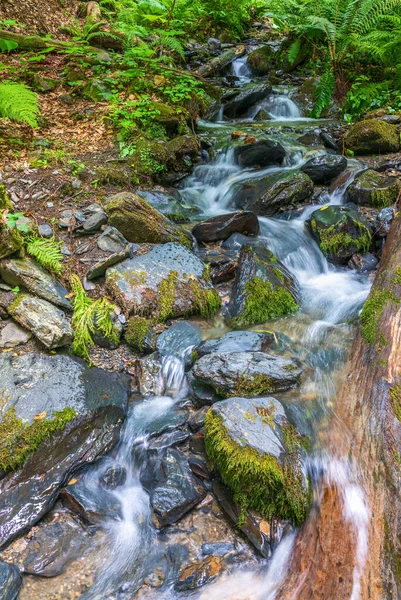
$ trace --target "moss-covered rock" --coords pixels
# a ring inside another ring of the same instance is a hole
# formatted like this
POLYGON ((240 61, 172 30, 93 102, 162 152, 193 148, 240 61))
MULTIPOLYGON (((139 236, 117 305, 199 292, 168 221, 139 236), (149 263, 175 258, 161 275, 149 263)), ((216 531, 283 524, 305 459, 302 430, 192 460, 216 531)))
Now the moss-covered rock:
POLYGON ((347 189, 346 195, 349 202, 362 205, 370 205, 381 208, 388 207, 396 202, 401 190, 401 180, 397 178, 387 176, 372 169, 368 169, 357 176, 347 189))
MULTIPOLYGON (((15 253, 21 249, 24 245, 24 241, 20 233, 15 229, 10 229, 5 223, 0 223, 0 260, 15 253)), ((0 219, 2 215, 0 211, 0 219)))
POLYGON ((147 318, 138 316, 133 316, 128 321, 128 326, 125 335, 125 339, 129 346, 140 352, 153 352, 156 348, 156 339, 157 337, 154 331, 153 324, 151 320, 147 318))
POLYGON ((82 96, 87 100, 93 102, 102 102, 110 100, 112 97, 112 93, 109 87, 103 83, 100 79, 92 79, 85 84, 82 90, 82 96))
POLYGON ((170 167, 174 165, 175 155, 167 146, 167 143, 148 140, 144 138, 140 138, 135 143, 135 147, 131 159, 131 165, 134 171, 139 178, 145 177, 148 178, 154 177, 167 170, 168 166, 170 167))
POLYGON ((0 183, 0 210, 3 210, 7 209, 7 210, 12 212, 14 209, 12 204, 9 198, 6 188, 4 184, 0 183))
POLYGON ((274 397, 255 399, 233 398, 214 404, 207 414, 205 422, 205 444, 207 456, 233 494, 234 500, 240 504, 243 510, 254 509, 267 519, 275 518, 288 519, 299 525, 306 517, 308 506, 308 485, 303 476, 301 461, 302 452, 300 438, 296 430, 287 420, 283 407, 274 397))
POLYGON ((237 272, 232 291, 230 302, 227 308, 227 314, 229 325, 234 328, 242 328, 265 322, 272 319, 295 313, 299 307, 296 300, 297 294, 295 283, 287 269, 279 262, 272 252, 261 246, 252 247, 243 246, 241 250, 237 272))
POLYGON ((167 163, 170 168, 176 171, 185 170, 192 166, 194 160, 198 157, 200 150, 199 143, 194 135, 182 135, 172 139, 166 143, 167 152, 169 153, 170 157, 167 163))
POLYGON ((58 80, 43 76, 39 74, 35 74, 32 80, 32 84, 31 85, 33 90, 40 93, 46 93, 54 91, 58 87, 59 83, 58 80))
POLYGON ((109 224, 119 230, 129 242, 144 243, 163 243, 175 241, 180 243, 187 247, 191 247, 192 243, 190 234, 156 210, 145 200, 138 195, 128 192, 122 192, 109 198, 106 203, 105 209, 109 217, 109 224))
POLYGON ((368 155, 373 154, 389 152, 397 152, 400 148, 400 137, 397 127, 383 121, 372 119, 368 119, 359 122, 352 126, 344 138, 344 144, 347 149, 352 151, 356 154, 362 155, 364 154, 368 155))
POLYGON ((265 45, 253 51, 248 55, 247 59, 247 63, 251 70, 253 74, 261 76, 267 75, 272 67, 273 59, 274 61, 275 52, 271 46, 265 45))
POLYGON ((372 237, 369 225, 365 218, 353 209, 347 206, 324 206, 313 213, 306 223, 312 235, 318 243, 322 251, 331 262, 339 264, 346 264, 353 254, 358 253, 364 253, 368 252, 372 241, 372 237))
POLYGON ((176 134, 179 132, 180 125, 183 125, 185 122, 180 113, 178 113, 177 109, 170 106, 161 102, 150 102, 147 107, 153 116, 153 121, 157 123, 163 127, 169 135, 176 134))

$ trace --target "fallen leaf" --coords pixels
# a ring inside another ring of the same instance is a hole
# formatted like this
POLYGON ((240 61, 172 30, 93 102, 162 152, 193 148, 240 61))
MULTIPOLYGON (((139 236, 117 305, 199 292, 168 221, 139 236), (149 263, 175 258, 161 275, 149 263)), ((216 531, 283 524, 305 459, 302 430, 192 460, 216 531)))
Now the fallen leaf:
POLYGON ((43 412, 34 416, 34 420, 40 420, 46 417, 47 414, 46 411, 43 411, 43 412))
POLYGON ((76 484, 78 480, 75 478, 74 478, 70 480, 67 485, 72 485, 76 484))

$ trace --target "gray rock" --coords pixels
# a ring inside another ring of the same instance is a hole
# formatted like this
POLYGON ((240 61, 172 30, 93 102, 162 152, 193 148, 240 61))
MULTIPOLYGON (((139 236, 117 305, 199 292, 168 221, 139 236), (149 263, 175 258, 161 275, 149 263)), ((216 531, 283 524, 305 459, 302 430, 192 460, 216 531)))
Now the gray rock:
POLYGON ((338 155, 323 154, 309 160, 300 169, 311 178, 314 183, 321 184, 328 183, 340 175, 347 167, 347 160, 345 157, 338 155))
POLYGON ((144 395, 161 395, 163 390, 163 381, 161 375, 161 362, 159 353, 155 352, 147 356, 135 361, 134 368, 134 372, 130 371, 135 377, 137 384, 138 392, 144 395))
POLYGON ((110 255, 106 258, 98 261, 87 271, 86 278, 89 280, 91 280, 104 276, 108 268, 113 266, 117 264, 130 257, 131 253, 128 245, 127 249, 110 255))
POLYGON ((297 385, 302 371, 294 361, 275 356, 262 352, 233 352, 231 353, 218 353, 205 355, 197 361, 191 371, 191 381, 195 398, 202 403, 210 404, 225 397, 236 396, 254 397, 273 392, 284 391, 297 385), (204 394, 205 388, 211 392, 210 400, 204 403, 204 394))
POLYGON ((244 114, 248 111, 248 109, 259 101, 265 98, 271 93, 272 87, 270 83, 265 83, 248 88, 242 91, 233 98, 224 104, 224 116, 231 118, 235 118, 244 114))
POLYGON ((52 238, 53 236, 53 231, 50 225, 46 224, 40 224, 38 227, 38 232, 41 237, 48 238, 52 238))
POLYGON ((153 207, 169 219, 177 223, 182 223, 191 220, 195 215, 199 214, 199 209, 195 206, 186 205, 181 198, 173 197, 164 190, 156 189, 147 190, 137 189, 136 193, 143 198, 153 207))
POLYGON ((162 435, 156 438, 152 438, 149 440, 148 447, 149 450, 160 450, 171 447, 179 445, 183 443, 188 440, 189 436, 189 432, 177 430, 172 432, 162 434, 162 435))
POLYGON ((220 49, 221 45, 221 43, 219 39, 210 37, 208 40, 208 47, 211 52, 215 52, 220 49))
POLYGON ((31 333, 25 329, 14 323, 9 323, 1 330, 0 337, 0 348, 12 348, 19 345, 24 344, 31 338, 31 333))
POLYGON ((162 356, 168 356, 187 357, 189 353, 198 347, 201 341, 201 332, 199 327, 194 323, 186 321, 179 321, 160 334, 157 340, 156 347, 159 352, 162 356))
POLYGON ((125 468, 118 464, 114 466, 108 466, 102 474, 99 479, 100 483, 107 489, 115 489, 123 485, 127 478, 127 472, 125 468))
POLYGON ((63 488, 60 492, 60 497, 64 505, 70 510, 81 517, 87 523, 94 525, 100 525, 108 519, 118 520, 122 518, 121 509, 121 505, 118 499, 104 488, 99 486, 86 486, 83 480, 83 476, 79 474, 76 478, 77 482, 63 488))
POLYGON ((84 233, 92 233, 100 230, 103 225, 107 223, 107 216, 105 212, 101 211, 96 211, 83 222, 82 227, 84 233))
POLYGON ((230 235, 236 232, 246 235, 257 235, 259 232, 259 223, 255 214, 251 212, 239 212, 213 217, 197 225, 192 229, 192 233, 197 240, 201 242, 210 242, 227 239, 230 235))
MULTIPOLYGON (((9 291, 5 289, 3 292, 0 288, 0 319, 8 319, 8 312, 9 308, 15 299, 16 295, 9 287, 9 291)), ((4 286, 7 287, 9 286, 4 286)))
POLYGON ((223 556, 229 553, 235 552, 235 548, 234 544, 225 542, 213 542, 211 543, 206 543, 202 544, 201 548, 202 554, 208 556, 208 555, 223 556))
POLYGON ((108 226, 105 230, 99 237, 97 241, 97 244, 100 249, 106 252, 117 253, 125 250, 128 242, 124 236, 114 227, 108 226))
POLYGON ((17 322, 30 332, 48 349, 52 349, 69 345, 73 342, 74 332, 64 312, 43 299, 32 296, 22 293, 10 308, 10 313, 17 322))
POLYGON ((203 407, 194 413, 195 414, 190 418, 188 423, 191 430, 195 432, 200 430, 204 425, 205 420, 207 412, 209 409, 208 405, 203 407))
POLYGON ((219 338, 206 340, 200 345, 197 352, 200 357, 212 353, 227 353, 234 352, 257 351, 264 351, 273 345, 275 338, 274 333, 266 331, 265 333, 250 331, 234 331, 226 334, 219 338))
POLYGON ((151 505, 154 512, 155 519, 158 529, 176 522, 197 504, 206 496, 206 491, 200 481, 195 478, 192 472, 189 468, 187 460, 180 452, 174 449, 168 449, 163 460, 164 481, 155 486, 150 496, 151 505))
POLYGON ((353 255, 348 263, 349 267, 361 272, 374 271, 377 267, 379 261, 372 253, 367 253, 363 255, 357 254, 353 255))
POLYGON ((20 588, 22 584, 22 578, 19 571, 17 567, 0 561, 0 588, 1 600, 16 600, 18 596, 20 588))
POLYGON ((211 282, 206 278, 205 264, 188 249, 175 242, 156 246, 147 253, 127 260, 114 267, 108 269, 106 273, 106 288, 115 299, 128 313, 154 317, 164 320, 185 315, 196 314, 213 314, 217 309, 220 303, 217 292, 213 288, 211 282))
POLYGON ((30 292, 52 303, 67 309, 71 308, 71 303, 66 297, 68 293, 67 289, 56 279, 34 261, 31 259, 27 258, 25 259, 5 259, 0 262, 0 274, 3 280, 12 287, 19 286, 26 289, 30 292))

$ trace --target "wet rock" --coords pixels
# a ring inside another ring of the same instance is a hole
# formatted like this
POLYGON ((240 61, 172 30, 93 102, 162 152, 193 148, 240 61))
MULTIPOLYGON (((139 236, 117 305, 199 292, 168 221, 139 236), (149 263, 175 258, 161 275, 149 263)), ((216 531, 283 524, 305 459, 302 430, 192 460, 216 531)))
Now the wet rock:
POLYGON ((206 461, 201 458, 197 456, 190 456, 188 460, 189 467, 194 474, 202 479, 210 479, 211 475, 207 467, 206 461))
POLYGON ((391 177, 378 172, 372 169, 369 169, 356 176, 354 180, 347 189, 346 194, 346 201, 361 205, 369 205, 381 208, 388 207, 397 201, 401 188, 401 180, 397 178, 391 177))
POLYGON ((286 153, 286 152, 282 145, 276 141, 268 140, 261 140, 250 144, 245 144, 240 146, 236 146, 234 150, 234 158, 242 168, 261 168, 273 165, 281 165, 286 153))
POLYGON ((115 489, 123 485, 127 478, 127 473, 125 468, 118 464, 117 465, 108 467, 102 474, 99 479, 100 483, 107 489, 115 489))
POLYGON ((208 48, 211 52, 215 52, 220 49, 221 45, 221 43, 219 39, 210 37, 212 38, 209 38, 207 44, 208 44, 208 48))
POLYGON ((347 167, 347 160, 344 156, 336 155, 322 154, 309 160, 301 167, 301 171, 307 174, 315 184, 320 184, 328 183, 340 175, 347 167))
POLYGON ((379 261, 374 255, 370 253, 362 254, 356 254, 352 256, 348 263, 349 267, 361 272, 365 272, 374 271, 377 267, 379 261))
POLYGON ((200 345, 197 352, 199 357, 212 353, 246 352, 247 351, 264 351, 274 343, 275 337, 273 333, 268 331, 264 332, 244 331, 234 331, 226 334, 219 338, 206 340, 200 345))
POLYGON ((219 56, 215 58, 211 61, 206 64, 201 66, 198 70, 199 74, 204 77, 209 77, 221 73, 233 60, 237 56, 234 49, 228 49, 219 56))
POLYGON ((161 375, 161 359, 158 352, 154 352, 148 356, 135 361, 135 376, 138 392, 144 395, 161 395, 163 390, 163 381, 161 375))
POLYGON ((87 523, 95 526, 102 525, 106 519, 111 519, 117 520, 122 518, 121 509, 121 505, 118 499, 104 488, 99 486, 91 485, 86 486, 81 479, 82 476, 79 475, 71 481, 76 481, 76 483, 70 484, 60 490, 60 497, 64 506, 76 514, 87 523))
POLYGON ((208 409, 209 408, 205 406, 200 409, 190 418, 189 423, 188 423, 191 429, 191 430, 195 432, 199 430, 203 427, 205 419, 208 409))
MULTIPOLYGON (((4 258, 13 254, 22 248, 24 244, 24 241, 20 233, 15 229, 10 229, 7 225, 0 223, 0 259, 4 258)), ((0 217, 2 216, 0 212, 0 217)))
POLYGON ((234 544, 225 542, 215 542, 209 543, 202 544, 201 548, 202 554, 207 556, 210 555, 219 556, 223 556, 229 553, 235 552, 235 548, 234 544))
POLYGON ((63 285, 37 263, 31 259, 28 258, 24 259, 5 259, 0 262, 0 274, 3 280, 12 287, 18 286, 26 289, 30 292, 51 303, 67 309, 71 308, 71 303, 66 297, 69 293, 63 285))
POLYGON ((186 362, 189 362, 189 354, 198 348, 202 338, 200 328, 194 323, 187 321, 179 321, 163 332, 159 335, 156 346, 159 353, 163 356, 175 356, 179 358, 187 359, 186 362))
POLYGON ((227 307, 227 317, 232 328, 240 328, 247 327, 289 314, 296 312, 299 308, 296 301, 297 295, 297 290, 295 282, 288 271, 276 258, 272 252, 262 247, 243 246, 241 249, 236 277, 233 286, 230 301, 227 307))
POLYGON ((146 254, 129 259, 106 271, 106 287, 109 292, 128 313, 155 318, 162 322, 170 318, 195 314, 203 316, 212 316, 220 306, 220 299, 217 292, 212 287, 205 264, 185 247, 175 243, 156 246, 146 254))
POLYGON ((204 436, 203 432, 199 431, 192 435, 190 441, 190 451, 194 454, 198 454, 202 455, 205 454, 205 449, 204 436))
POLYGON ((331 149, 335 151, 338 151, 338 144, 332 136, 328 133, 324 132, 320 132, 320 137, 323 143, 326 148, 331 149))
POLYGON ((143 353, 153 353, 156 349, 157 334, 151 320, 137 316, 133 316, 128 321, 128 325, 125 334, 125 339, 129 346, 143 353))
POLYGON ((82 528, 72 520, 71 521, 47 523, 36 532, 30 539, 27 547, 20 556, 22 563, 22 569, 23 573, 35 575, 39 575, 43 577, 54 577, 63 573, 67 564, 71 561, 79 557, 85 544, 85 536, 82 528))
POLYGON ((270 83, 265 83, 248 88, 240 92, 233 98, 227 101, 224 105, 224 116, 231 118, 235 118, 245 114, 249 109, 252 106, 270 94, 272 90, 272 87, 270 83))
POLYGON ((183 201, 172 196, 162 189, 145 190, 139 189, 134 192, 145 200, 155 209, 171 220, 177 223, 185 222, 191 219, 200 211, 195 207, 186 205, 183 201))
POLYGON ((352 126, 344 138, 344 146, 358 155, 366 155, 390 152, 398 152, 400 148, 400 141, 397 126, 381 121, 373 119, 367 119, 359 122, 352 126))
POLYGON ((47 349, 52 349, 69 345, 73 342, 74 332, 63 311, 57 308, 45 300, 26 294, 20 294, 9 308, 9 312, 16 321, 35 336, 47 349))
POLYGON ((270 45, 265 45, 260 47, 253 51, 248 54, 247 59, 247 64, 250 68, 253 74, 259 76, 267 75, 271 69, 275 54, 274 50, 270 45))
POLYGON ((311 146, 313 147, 322 145, 322 140, 321 140, 319 132, 317 133, 306 133, 301 136, 297 139, 297 142, 301 144, 309 147, 311 146))
POLYGON ((79 416, 68 423, 63 431, 53 434, 50 440, 43 442, 35 452, 28 457, 21 469, 8 474, 0 480, 0 547, 4 547, 19 535, 25 532, 40 519, 56 501, 59 491, 75 472, 85 464, 93 462, 117 442, 123 417, 123 413, 119 407, 109 405, 79 416))
POLYGON ((197 240, 201 242, 210 242, 227 239, 233 233, 238 232, 247 235, 258 235, 259 231, 259 223, 256 215, 251 212, 239 212, 213 217, 197 225, 192 229, 192 233, 197 240))
POLYGON ((14 323, 9 323, 1 330, 0 337, 0 348, 12 348, 19 345, 25 344, 31 337, 31 333, 14 323))
POLYGON ((118 253, 125 250, 127 246, 128 242, 124 236, 114 227, 108 226, 105 230, 99 237, 97 241, 97 246, 102 250, 106 252, 114 253, 118 253))
POLYGON ((231 353, 223 353, 209 354, 202 357, 196 362, 190 373, 193 392, 196 399, 203 403, 203 395, 197 391, 203 387, 209 388, 213 393, 211 403, 232 396, 254 397, 268 393, 287 390, 297 385, 302 371, 294 361, 275 356, 262 352, 235 352, 231 353))
POLYGON ((256 241, 248 236, 244 236, 243 234, 236 233, 231 235, 228 239, 224 241, 221 245, 222 248, 229 251, 230 255, 235 255, 239 253, 243 245, 254 245, 256 241))
POLYGON ((162 434, 156 438, 151 438, 148 443, 149 450, 160 450, 168 448, 182 444, 188 440, 189 436, 189 432, 177 430, 177 431, 162 434))
POLYGON ((0 591, 2 600, 16 600, 18 596, 20 588, 22 584, 22 578, 19 571, 17 567, 0 561, 0 591))
POLYGON ((158 529, 176 522, 197 504, 206 496, 206 491, 200 481, 195 478, 192 472, 189 468, 187 460, 181 453, 174 449, 168 449, 163 460, 164 481, 155 486, 151 494, 150 499, 158 529))
POLYGON ((346 264, 353 254, 364 253, 368 252, 370 247, 372 238, 369 225, 365 218, 352 208, 347 206, 326 206, 319 209, 312 214, 306 223, 312 235, 319 245, 321 250, 330 261, 337 264, 346 264))
POLYGON ((313 183, 309 176, 301 172, 285 172, 258 179, 250 179, 236 186, 233 197, 233 201, 237 207, 254 211, 257 215, 266 216, 272 216, 276 214, 281 210, 308 200, 313 195, 313 183))
POLYGON ((109 217, 109 221, 110 225, 117 228, 130 242, 143 243, 155 243, 178 242, 187 247, 191 247, 192 243, 190 234, 179 226, 168 219, 139 196, 128 192, 121 192, 108 199, 105 209, 109 217))
POLYGON ((308 502, 308 486, 303 473, 300 437, 295 428, 288 422, 283 406, 274 397, 256 398, 233 397, 213 405, 207 416, 205 424, 205 441, 207 457, 221 475, 223 483, 229 487, 238 498, 243 507, 258 511, 263 516, 269 518, 274 517, 299 523, 305 519, 308 502))
POLYGON ((218 576, 222 568, 221 560, 216 556, 210 556, 202 561, 191 564, 183 568, 179 577, 174 586, 174 589, 180 592, 197 589, 210 582, 218 576))
POLYGON ((102 277, 106 274, 107 269, 125 260, 131 256, 131 252, 129 246, 125 250, 109 255, 106 259, 102 259, 96 262, 87 272, 86 277, 89 281, 102 277))
POLYGON ((46 224, 40 224, 38 227, 38 232, 41 237, 48 238, 52 238, 53 236, 53 231, 50 225, 46 224))
POLYGON ((237 261, 226 257, 219 260, 209 262, 210 268, 210 276, 213 284, 216 285, 220 283, 228 282, 234 278, 237 266, 237 261))

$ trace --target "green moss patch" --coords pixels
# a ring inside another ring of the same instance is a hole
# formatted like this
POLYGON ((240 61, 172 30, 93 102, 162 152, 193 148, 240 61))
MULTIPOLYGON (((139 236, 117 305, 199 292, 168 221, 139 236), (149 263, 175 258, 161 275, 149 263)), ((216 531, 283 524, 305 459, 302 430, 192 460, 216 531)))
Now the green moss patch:
POLYGON ((21 419, 17 417, 14 408, 9 409, 5 414, 0 424, 0 470, 5 472, 17 469, 22 467, 28 455, 32 453, 45 441, 50 439, 52 434, 64 430, 66 424, 77 416, 76 411, 68 407, 62 410, 54 413, 52 419, 41 418, 34 420, 32 424, 28 424, 21 419))
POLYGON ((303 477, 299 467, 299 445, 294 449, 286 448, 286 454, 282 465, 279 460, 272 456, 259 454, 255 449, 239 445, 230 438, 220 416, 214 415, 211 408, 206 415, 205 426, 205 444, 208 460, 217 468, 223 481, 229 488, 233 494, 234 500, 239 503, 243 511, 250 509, 256 510, 260 515, 267 519, 274 517, 290 520, 297 524, 301 524, 306 515, 308 503, 307 496, 303 483, 303 477))
MULTIPOLYGON (((386 306, 389 302, 393 302, 399 304, 400 301, 394 293, 388 290, 374 290, 364 304, 360 317, 362 325, 362 336, 367 344, 373 344, 376 340, 378 335, 379 323, 383 312, 386 306)), ((383 340, 378 340, 382 346, 383 344, 383 340)))
POLYGON ((128 344, 135 349, 139 350, 140 352, 144 352, 144 342, 149 330, 151 326, 151 321, 143 317, 138 316, 134 316, 129 319, 128 324, 127 330, 125 334, 125 338, 128 344))
MULTIPOLYGON (((325 229, 318 229, 319 243, 320 247, 323 253, 335 256, 342 250, 347 250, 351 247, 355 247, 356 252, 366 253, 369 250, 372 238, 370 233, 366 227, 357 221, 353 221, 360 231, 360 235, 357 237, 353 237, 348 233, 339 231, 337 225, 333 225, 325 229)), ((317 230, 317 226, 315 220, 312 219, 311 224, 311 228, 315 233, 317 230)))
POLYGON ((251 397, 258 396, 262 395, 266 393, 270 393, 274 391, 274 387, 270 379, 267 375, 257 373, 248 375, 244 374, 239 378, 235 388, 235 395, 242 397, 251 397))
POLYGON ((397 383, 394 387, 390 388, 390 395, 392 402, 394 413, 397 419, 401 422, 401 385, 397 383))

